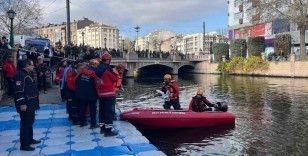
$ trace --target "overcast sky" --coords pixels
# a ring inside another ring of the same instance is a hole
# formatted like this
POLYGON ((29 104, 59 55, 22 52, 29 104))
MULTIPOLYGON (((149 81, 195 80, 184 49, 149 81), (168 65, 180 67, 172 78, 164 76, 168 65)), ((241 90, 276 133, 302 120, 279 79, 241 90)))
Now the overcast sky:
MULTIPOLYGON (((202 32, 202 22, 206 21, 206 31, 215 31, 219 29, 227 27, 227 4, 226 0, 71 0, 71 20, 80 19, 83 17, 87 17, 92 20, 106 24, 117 26, 120 30, 120 33, 132 38, 136 36, 133 27, 140 24, 141 30, 140 34, 143 35, 155 30, 164 29, 175 31, 175 32, 185 34, 189 33, 202 32)), ((43 16, 44 20, 43 23, 60 23, 66 20, 65 0, 40 0, 41 6, 44 12, 43 16)))

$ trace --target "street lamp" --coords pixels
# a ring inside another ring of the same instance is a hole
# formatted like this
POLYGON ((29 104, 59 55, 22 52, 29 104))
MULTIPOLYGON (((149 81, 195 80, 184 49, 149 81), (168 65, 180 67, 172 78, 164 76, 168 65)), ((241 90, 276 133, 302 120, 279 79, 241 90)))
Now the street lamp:
POLYGON ((10 31, 10 46, 13 47, 14 47, 14 43, 13 28, 13 21, 16 15, 16 12, 13 10, 11 9, 7 11, 7 14, 10 20, 11 20, 10 31))
POLYGON ((82 34, 82 43, 84 47, 84 37, 85 33, 84 32, 80 33, 82 34))
POLYGON ((105 44, 104 42, 105 49, 107 49, 106 45, 107 39, 105 36, 104 40, 105 44))

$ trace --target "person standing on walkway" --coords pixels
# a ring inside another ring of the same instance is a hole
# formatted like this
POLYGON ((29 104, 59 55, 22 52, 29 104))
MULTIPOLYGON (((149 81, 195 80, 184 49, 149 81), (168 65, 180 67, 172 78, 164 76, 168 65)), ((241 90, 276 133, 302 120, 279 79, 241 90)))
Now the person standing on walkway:
POLYGON ((85 115, 87 106, 91 107, 90 108, 91 123, 90 127, 91 129, 99 127, 96 120, 97 104, 96 106, 98 95, 97 97, 96 86, 96 82, 98 78, 93 70, 91 70, 89 66, 85 63, 83 63, 79 65, 78 70, 78 74, 76 80, 76 94, 77 100, 79 104, 79 118, 80 126, 83 127, 87 125, 87 123, 85 115))
POLYGON ((33 139, 33 126, 35 119, 35 111, 39 109, 39 95, 36 82, 35 81, 31 74, 34 68, 34 65, 32 60, 22 60, 24 61, 20 64, 22 65, 22 70, 19 70, 14 78, 15 99, 14 100, 16 109, 20 116, 20 149, 26 151, 32 151, 36 149, 30 146, 32 144, 37 144, 41 142, 41 141, 33 139))
POLYGON ((14 64, 13 59, 14 58, 8 58, 3 64, 3 68, 4 74, 8 84, 8 96, 13 96, 14 92, 14 84, 13 79, 16 74, 17 70, 14 64))
POLYGON ((44 90, 44 94, 46 94, 47 88, 46 75, 47 69, 47 65, 43 62, 43 58, 39 57, 41 58, 38 58, 38 62, 36 66, 37 77, 38 83, 38 89, 40 92, 43 87, 44 90))
POLYGON ((119 79, 115 69, 111 68, 110 64, 112 57, 109 53, 104 53, 101 58, 101 62, 98 66, 95 71, 96 75, 103 81, 98 85, 97 86, 97 90, 99 98, 99 121, 101 125, 101 133, 104 133, 104 136, 114 136, 118 134, 118 132, 113 129, 113 123, 115 108, 116 98, 116 94, 115 85, 114 85, 118 80, 119 79))

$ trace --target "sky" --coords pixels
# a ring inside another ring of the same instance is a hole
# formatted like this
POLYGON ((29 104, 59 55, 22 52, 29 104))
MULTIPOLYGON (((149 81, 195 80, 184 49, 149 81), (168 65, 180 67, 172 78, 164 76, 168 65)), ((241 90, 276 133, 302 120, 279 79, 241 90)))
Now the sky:
MULTIPOLYGON (((227 4, 226 0, 70 0, 71 16, 71 20, 81 19, 86 17, 94 21, 118 27, 120 31, 120 34, 126 37, 133 38, 137 35, 133 28, 137 25, 141 26, 139 36, 143 36, 156 30, 169 30, 181 34, 187 34, 203 32, 203 20, 206 24, 206 31, 215 31, 219 29, 227 29, 227 4)), ((43 11, 43 24, 52 23, 61 23, 66 21, 66 0, 39 0, 43 11)))

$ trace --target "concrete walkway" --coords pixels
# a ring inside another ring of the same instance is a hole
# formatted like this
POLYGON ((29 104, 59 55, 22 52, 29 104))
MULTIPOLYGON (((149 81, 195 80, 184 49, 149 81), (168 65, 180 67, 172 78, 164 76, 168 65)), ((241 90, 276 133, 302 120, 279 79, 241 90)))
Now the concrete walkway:
POLYGON ((68 120, 65 108, 65 105, 52 105, 49 104, 45 105, 41 105, 41 109, 36 112, 36 120, 34 126, 34 138, 42 140, 41 144, 35 146, 36 150, 32 152, 19 151, 20 144, 19 141, 19 123, 20 119, 18 114, 16 112, 14 107, 0 107, 0 155, 4 156, 8 155, 13 156, 43 155, 80 156, 99 156, 104 155, 108 156, 119 155, 127 155, 148 156, 146 155, 156 156, 165 155, 163 152, 159 151, 156 147, 149 143, 149 140, 144 137, 132 124, 124 121, 115 121, 115 128, 119 131, 119 135, 114 137, 105 137, 99 133, 99 128, 95 129, 89 129, 89 127, 81 127, 72 125, 68 120))

